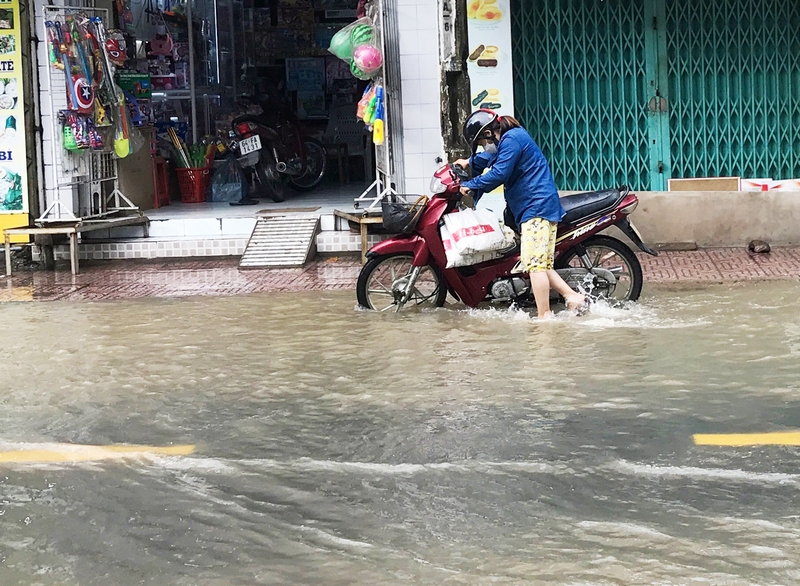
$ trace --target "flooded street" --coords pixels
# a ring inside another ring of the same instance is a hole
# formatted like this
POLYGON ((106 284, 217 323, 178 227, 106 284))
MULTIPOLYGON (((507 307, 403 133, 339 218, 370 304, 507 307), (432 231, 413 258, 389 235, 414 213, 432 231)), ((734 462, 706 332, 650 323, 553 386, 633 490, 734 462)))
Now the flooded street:
POLYGON ((57 449, 60 444, 169 446, 195 445, 187 456, 145 454, 76 463, 0 463, 0 585, 230 585, 519 584, 644 585, 659 584, 768 585, 800 582, 800 447, 695 447, 691 435, 800 430, 800 284, 794 280, 730 285, 646 287, 641 302, 628 310, 596 307, 590 313, 537 324, 523 311, 446 309, 397 316, 356 311, 354 292, 256 294, 237 297, 0 304, 3 391, 0 395, 0 452, 57 449))

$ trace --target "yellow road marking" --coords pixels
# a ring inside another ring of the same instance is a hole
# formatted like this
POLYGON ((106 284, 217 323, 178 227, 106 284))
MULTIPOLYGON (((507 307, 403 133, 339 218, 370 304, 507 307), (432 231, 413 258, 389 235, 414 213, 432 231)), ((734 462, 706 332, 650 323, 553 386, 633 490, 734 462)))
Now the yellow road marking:
POLYGON ((696 445, 717 446, 747 446, 770 445, 800 446, 800 431, 792 432, 780 432, 749 434, 695 434, 693 438, 696 445))
POLYGON ((195 449, 195 445, 182 445, 165 447, 125 445, 101 446, 65 444, 50 444, 40 449, 31 449, 0 452, 0 463, 63 463, 93 461, 125 457, 125 455, 163 455, 182 456, 192 454, 195 449))

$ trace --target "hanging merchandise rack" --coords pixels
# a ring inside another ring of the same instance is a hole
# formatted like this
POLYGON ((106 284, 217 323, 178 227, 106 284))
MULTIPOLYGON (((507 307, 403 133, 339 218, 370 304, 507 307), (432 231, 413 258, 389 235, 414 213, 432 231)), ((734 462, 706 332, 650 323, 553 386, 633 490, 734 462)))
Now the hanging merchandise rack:
POLYGON ((108 19, 107 9, 57 6, 44 6, 44 16, 47 47, 50 63, 46 68, 49 91, 49 105, 43 102, 42 110, 49 113, 52 135, 52 181, 46 192, 48 205, 36 223, 75 221, 103 217, 125 211, 139 210, 119 189, 118 159, 127 156, 135 150, 131 142, 135 131, 131 125, 123 93, 114 80, 114 68, 106 49, 106 36, 104 24, 108 19), (102 128, 113 126, 114 132, 104 133, 102 128))
POLYGON ((383 2, 376 2, 371 6, 369 11, 375 30, 375 37, 374 41, 383 56, 384 64, 379 74, 373 78, 373 84, 378 89, 377 105, 380 109, 380 114, 377 119, 381 126, 381 140, 373 141, 375 152, 375 179, 371 185, 354 200, 354 206, 357 210, 364 203, 369 204, 365 210, 365 214, 371 211, 379 211, 381 202, 384 196, 396 193, 392 180, 394 172, 391 133, 392 129, 387 102, 395 97, 387 95, 387 79, 385 25, 384 21, 385 11, 383 2))

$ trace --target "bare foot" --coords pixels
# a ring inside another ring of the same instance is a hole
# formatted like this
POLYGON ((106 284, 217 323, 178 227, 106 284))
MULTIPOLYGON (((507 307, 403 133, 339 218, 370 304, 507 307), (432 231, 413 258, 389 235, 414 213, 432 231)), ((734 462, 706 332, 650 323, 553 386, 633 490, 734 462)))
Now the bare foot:
POLYGON ((579 293, 575 293, 568 296, 565 299, 567 309, 574 310, 579 309, 585 305, 586 301, 586 297, 579 293))
POLYGON ((538 321, 550 321, 554 319, 555 319, 554 313, 551 311, 547 311, 543 313, 538 315, 538 321))

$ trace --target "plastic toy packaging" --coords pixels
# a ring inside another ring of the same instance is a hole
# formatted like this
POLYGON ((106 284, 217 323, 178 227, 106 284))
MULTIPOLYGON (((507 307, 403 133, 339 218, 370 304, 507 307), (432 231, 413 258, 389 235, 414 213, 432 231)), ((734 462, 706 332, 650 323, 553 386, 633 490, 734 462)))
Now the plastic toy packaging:
POLYGON ((378 117, 379 110, 379 106, 382 101, 383 93, 383 88, 376 84, 370 84, 364 93, 357 107, 357 115, 365 124, 368 128, 372 129, 372 127, 378 117))
POLYGON ((383 65, 383 57, 381 51, 376 44, 376 31, 371 19, 364 17, 344 27, 333 36, 329 48, 330 53, 349 63, 352 74, 358 79, 367 80, 374 78, 383 65))
POLYGON ((362 120, 364 120, 365 114, 371 100, 376 94, 376 89, 375 85, 371 83, 367 87, 358 103, 357 108, 357 117, 362 120))

